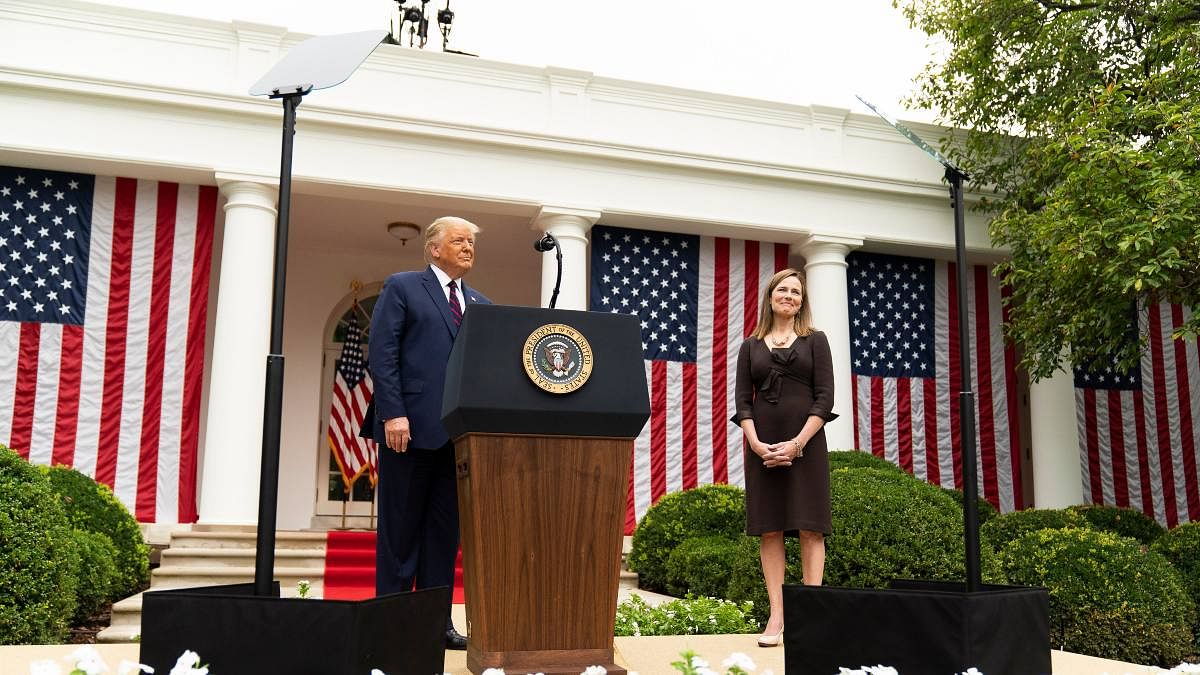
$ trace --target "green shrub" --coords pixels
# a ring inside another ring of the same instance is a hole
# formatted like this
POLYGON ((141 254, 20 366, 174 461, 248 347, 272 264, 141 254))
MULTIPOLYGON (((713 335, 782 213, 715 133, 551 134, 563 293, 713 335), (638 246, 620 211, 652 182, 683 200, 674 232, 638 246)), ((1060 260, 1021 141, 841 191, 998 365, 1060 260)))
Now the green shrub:
MULTIPOLYGON (((906 474, 876 469, 841 470, 832 472, 832 535, 826 538, 827 553, 824 580, 827 585, 884 589, 895 578, 910 579, 962 581, 966 576, 961 506, 940 488, 906 474)), ((983 550, 981 558, 981 571, 985 581, 998 581, 1001 577, 997 560, 991 551, 983 550)))
POLYGON ((721 599, 689 597, 671 601, 657 607, 651 607, 639 596, 633 595, 616 608, 615 636, 697 635, 751 633, 758 632, 758 626, 749 616, 749 607, 721 599))
POLYGON ((843 468, 853 469, 860 468, 884 469, 903 473, 907 473, 899 466, 884 458, 878 457, 870 452, 855 450, 847 450, 843 451, 832 451, 828 453, 829 463, 831 472, 843 468))
MULTIPOLYGON (((1200 609, 1200 521, 1180 525, 1167 531, 1151 545, 1151 550, 1164 556, 1180 575, 1184 588, 1200 609)), ((1196 643, 1200 645, 1200 621, 1193 627, 1196 643)))
POLYGON ((77 529, 103 534, 111 540, 117 551, 116 566, 118 577, 113 585, 110 600, 118 600, 137 592, 149 580, 149 547, 145 544, 137 521, 107 487, 78 471, 64 466, 43 468, 55 493, 59 495, 71 526, 77 529))
POLYGON ((1137 541, 1110 533, 1075 527, 1036 530, 1008 543, 1001 551, 1002 566, 1009 583, 1045 587, 1050 591, 1051 644, 1070 652, 1147 665, 1174 666, 1191 650, 1195 605, 1184 589, 1179 573, 1158 553, 1143 550, 1137 541))
POLYGON ((1091 529, 1110 532, 1135 539, 1146 545, 1150 545, 1165 533, 1166 529, 1155 520, 1139 511, 1134 509, 1102 505, 1077 505, 1069 508, 1081 515, 1090 525, 1091 529))
POLYGON ((667 564, 668 592, 672 595, 679 597, 690 595, 705 597, 725 598, 729 580, 729 572, 738 554, 740 541, 744 536, 735 538, 725 535, 688 538, 670 553, 667 564))
POLYGON ((0 644, 52 644, 61 641, 76 607, 76 573, 79 563, 68 522, 44 475, 14 452, 0 445, 0 644))
POLYGON ((77 584, 77 606, 73 619, 76 624, 83 622, 112 601, 112 589, 118 578, 116 563, 117 550, 108 537, 102 534, 80 530, 71 530, 72 536, 79 558, 79 567, 76 574, 77 584))
POLYGON ((726 485, 707 485, 701 487, 665 495, 643 516, 634 533, 627 565, 639 574, 639 585, 643 588, 662 592, 666 591, 668 582, 668 560, 672 551, 687 538, 708 535, 726 535, 732 537, 745 532, 745 504, 744 491, 738 487, 726 485))
POLYGON ((1076 512, 1070 509, 1031 509, 998 515, 980 527, 981 543, 985 543, 998 552, 1008 544, 1028 534, 1042 529, 1087 528, 1089 523, 1076 512))
MULTIPOLYGON (((983 497, 977 495, 977 505, 978 521, 981 526, 999 514, 997 509, 983 497)), ((941 488, 945 492, 961 507, 964 503, 963 498, 964 496, 962 491, 954 488, 941 488)))

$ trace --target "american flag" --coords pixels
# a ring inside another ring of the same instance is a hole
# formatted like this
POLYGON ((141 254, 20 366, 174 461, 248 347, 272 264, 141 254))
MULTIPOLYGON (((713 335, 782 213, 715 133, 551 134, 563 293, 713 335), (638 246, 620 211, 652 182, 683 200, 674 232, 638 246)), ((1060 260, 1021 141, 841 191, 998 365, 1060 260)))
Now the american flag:
POLYGON ((71 466, 107 485, 141 522, 195 522, 196 463, 212 241, 217 201, 216 188, 6 167, 0 167, 0 440, 33 463, 71 466))
POLYGON ((341 354, 336 367, 327 431, 327 441, 341 472, 344 483, 348 489, 364 471, 368 472, 373 486, 377 480, 376 443, 370 439, 360 437, 359 433, 366 408, 372 397, 372 382, 365 369, 362 347, 363 335, 357 316, 352 316, 348 322, 341 354))
POLYGON ((1197 471, 1197 452, 1200 447, 1200 397, 1191 389, 1200 385, 1199 340, 1172 340, 1172 331, 1191 318, 1192 311, 1179 305, 1159 304, 1140 311, 1138 318, 1139 333, 1149 339, 1139 367, 1129 371, 1108 367, 1075 371, 1076 412, 1084 495, 1089 502, 1137 509, 1171 528, 1182 522, 1200 520, 1200 482, 1197 471))
POLYGON ((664 494, 711 483, 743 484, 740 428, 730 423, 737 351, 741 343, 756 325, 760 291, 775 271, 787 267, 787 245, 628 229, 598 225, 592 230, 590 310, 636 314, 641 320, 644 361, 651 405, 651 418, 634 444, 625 532, 631 533, 638 519, 664 494))
MULTIPOLYGON (((954 264, 928 259, 857 253, 848 256, 849 306, 855 430, 859 448, 886 458, 932 484, 961 488, 961 433, 959 425, 959 316, 954 264)), ((1003 512, 1022 508, 1015 352, 1002 340, 1002 297, 1006 294, 987 266, 973 266, 968 277, 971 374, 976 406, 976 440, 980 494, 1003 512)))

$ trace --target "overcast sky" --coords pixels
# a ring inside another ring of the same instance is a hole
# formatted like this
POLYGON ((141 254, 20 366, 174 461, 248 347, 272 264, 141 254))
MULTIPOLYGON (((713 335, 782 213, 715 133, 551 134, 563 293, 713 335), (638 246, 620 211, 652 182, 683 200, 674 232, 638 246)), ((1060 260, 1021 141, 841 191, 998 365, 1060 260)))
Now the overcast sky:
MULTIPOLYGON (((903 16, 886 0, 646 0, 639 2, 600 2, 585 0, 449 0, 455 16, 449 47, 494 60, 540 66, 551 65, 589 71, 599 75, 799 104, 816 103, 870 112, 853 97, 859 94, 902 119, 933 121, 930 112, 905 110, 900 99, 913 90, 912 79, 931 57, 925 34, 909 28, 903 16)), ((382 28, 397 14, 394 0, 205 0, 184 2, 156 0, 107 0, 111 4, 224 20, 238 19, 287 27, 296 33, 325 34, 382 28)), ((447 0, 430 0, 430 17, 447 4, 447 0)), ((431 32, 428 49, 441 49, 441 38, 431 32)))

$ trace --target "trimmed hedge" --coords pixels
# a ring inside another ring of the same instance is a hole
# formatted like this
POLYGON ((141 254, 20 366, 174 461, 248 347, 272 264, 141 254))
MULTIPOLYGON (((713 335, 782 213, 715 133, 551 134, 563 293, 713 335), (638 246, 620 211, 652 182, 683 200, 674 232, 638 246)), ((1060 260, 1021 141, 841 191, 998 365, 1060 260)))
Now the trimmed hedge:
MULTIPOLYGON (((981 526, 999 514, 996 508, 982 496, 977 495, 977 505, 978 521, 981 526)), ((964 503, 964 496, 962 491, 954 488, 940 488, 945 492, 962 507, 964 503)))
MULTIPOLYGON (((1151 550, 1165 557, 1180 575, 1183 586, 1199 609, 1200 607, 1200 522, 1192 522, 1179 525, 1167 531, 1151 545, 1151 550)), ((1197 644, 1200 644, 1200 619, 1197 624, 1192 627, 1197 644)))
POLYGON ((1080 515, 1071 509, 1031 509, 1000 514, 980 527, 981 543, 985 543, 998 552, 1011 542, 1040 529, 1087 528, 1089 523, 1080 515))
MULTIPOLYGON (((827 585, 884 589, 895 578, 960 581, 965 578, 965 568, 961 506, 942 489, 904 473, 875 469, 839 469, 831 474, 833 534, 826 538, 827 555, 824 580, 827 585)), ((996 557, 984 549, 981 556, 981 572, 986 582, 1002 579, 996 557)))
POLYGON ((1165 528, 1152 518, 1134 509, 1102 505, 1077 505, 1069 508, 1081 515, 1089 524, 1092 529, 1110 532, 1135 539, 1146 545, 1150 545, 1166 532, 1165 528))
POLYGON ((66 633, 68 620, 76 613, 76 572, 79 568, 79 560, 67 519, 44 474, 8 448, 0 444, 0 644, 51 644, 60 642, 66 633))
POLYGON ((686 540, 697 536, 720 535, 735 537, 745 532, 745 497, 742 488, 726 485, 707 485, 688 490, 665 495, 643 516, 634 533, 627 565, 639 575, 639 585, 645 589, 666 592, 668 585, 668 562, 671 552, 686 540))
POLYGON ((758 627, 748 616, 749 607, 733 603, 722 599, 689 597, 670 601, 656 607, 649 606, 639 595, 631 595, 629 599, 617 606, 614 635, 620 636, 695 635, 749 633, 757 632, 758 627))
POLYGON ((831 472, 840 469, 868 468, 889 470, 901 473, 906 473, 904 469, 884 458, 878 457, 869 452, 857 450, 847 450, 843 451, 829 451, 828 456, 831 472))
POLYGON ((735 538, 725 535, 688 538, 670 553, 667 564, 668 592, 672 595, 679 597, 690 595, 702 597, 725 598, 729 582, 729 572, 738 555, 740 542, 745 536, 735 538))
POLYGON ((77 582, 77 607, 72 621, 78 625, 112 602, 112 590, 119 577, 116 565, 117 550, 110 539, 102 534, 80 530, 72 530, 71 534, 79 557, 79 565, 76 576, 77 582))
POLYGON ((106 535, 116 548, 117 555, 115 561, 118 575, 112 587, 109 599, 115 601, 136 593, 149 581, 149 548, 145 543, 136 520, 108 487, 74 469, 63 466, 41 469, 48 477, 53 490, 58 494, 72 528, 106 535))
POLYGON ((1008 543, 1001 552, 1001 562, 1009 583, 1046 587, 1050 594, 1051 643, 1067 651, 1121 661, 1169 667, 1179 663, 1190 651, 1196 607, 1184 589, 1179 573, 1158 553, 1144 550, 1137 541, 1106 532, 1074 527, 1059 529, 1039 529, 1008 543))

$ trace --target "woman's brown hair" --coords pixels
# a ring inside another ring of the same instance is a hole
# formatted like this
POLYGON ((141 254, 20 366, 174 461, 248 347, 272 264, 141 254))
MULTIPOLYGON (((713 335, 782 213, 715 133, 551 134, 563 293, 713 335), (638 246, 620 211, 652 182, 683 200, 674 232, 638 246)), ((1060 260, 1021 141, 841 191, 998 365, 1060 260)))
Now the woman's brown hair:
POLYGON ((794 319, 794 330, 798 336, 806 336, 811 334, 816 330, 812 325, 812 318, 809 304, 806 279, 802 271, 792 268, 787 268, 774 274, 768 282, 761 299, 758 323, 751 336, 763 340, 772 329, 773 321, 773 314, 771 308, 771 296, 776 288, 783 280, 795 276, 801 284, 801 306, 794 319))

